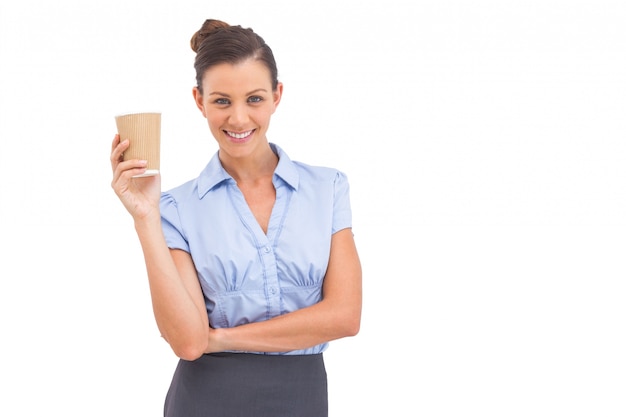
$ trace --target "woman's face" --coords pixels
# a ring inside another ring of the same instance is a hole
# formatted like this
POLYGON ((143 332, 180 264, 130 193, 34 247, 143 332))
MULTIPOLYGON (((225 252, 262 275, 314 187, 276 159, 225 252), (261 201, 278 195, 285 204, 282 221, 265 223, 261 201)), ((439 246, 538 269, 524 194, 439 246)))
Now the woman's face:
POLYGON ((282 93, 282 83, 278 85, 277 89, 273 92, 269 70, 260 61, 250 59, 234 65, 225 63, 211 67, 205 72, 202 85, 203 93, 194 87, 194 97, 198 107, 207 119, 210 130, 217 141, 220 149, 220 157, 243 158, 251 156, 267 150, 267 142, 266 133, 269 127, 270 119, 280 101, 282 93))

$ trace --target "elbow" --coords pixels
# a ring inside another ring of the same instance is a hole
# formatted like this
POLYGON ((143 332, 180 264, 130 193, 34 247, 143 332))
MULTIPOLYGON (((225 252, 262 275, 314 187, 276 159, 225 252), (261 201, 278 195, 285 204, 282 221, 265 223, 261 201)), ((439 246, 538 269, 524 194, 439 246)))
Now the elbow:
POLYGON ((193 338, 185 340, 179 340, 175 341, 165 338, 176 356, 183 360, 189 361, 193 361, 201 357, 206 352, 208 338, 202 338, 193 338))
POLYGON ((357 335, 360 331, 361 317, 360 311, 355 312, 350 312, 344 316, 343 320, 340 320, 341 326, 341 337, 352 337, 357 335))
POLYGON ((341 303, 332 305, 329 310, 332 311, 332 315, 324 320, 328 323, 332 323, 330 328, 332 333, 334 334, 333 338, 355 337, 360 331, 361 321, 361 303, 341 303))
POLYGON ((344 328, 346 338, 347 337, 351 337, 355 336, 359 333, 360 329, 360 318, 359 318, 348 321, 350 322, 346 324, 345 330, 344 328))
POLYGON ((190 361, 194 361, 201 357, 205 352, 205 348, 197 344, 187 344, 179 346, 171 346, 176 356, 183 360, 190 361))

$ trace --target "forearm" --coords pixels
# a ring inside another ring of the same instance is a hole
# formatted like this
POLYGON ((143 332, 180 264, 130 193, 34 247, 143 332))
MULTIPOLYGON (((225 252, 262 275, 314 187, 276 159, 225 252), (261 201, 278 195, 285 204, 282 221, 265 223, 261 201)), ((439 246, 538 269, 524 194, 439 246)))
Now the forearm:
POLYGON ((190 286, 186 285, 165 241, 161 228, 160 216, 149 219, 135 220, 135 227, 143 251, 148 277, 154 315, 158 327, 162 335, 179 357, 186 359, 193 359, 201 354, 206 348, 208 337, 208 320, 205 307, 199 305, 198 296, 190 291, 190 286))
POLYGON ((304 349, 340 338, 356 335, 359 331, 360 319, 360 303, 340 306, 330 301, 322 301, 315 305, 262 322, 252 323, 231 328, 213 330, 209 338, 210 342, 207 353, 226 350, 268 352, 281 352, 304 349))

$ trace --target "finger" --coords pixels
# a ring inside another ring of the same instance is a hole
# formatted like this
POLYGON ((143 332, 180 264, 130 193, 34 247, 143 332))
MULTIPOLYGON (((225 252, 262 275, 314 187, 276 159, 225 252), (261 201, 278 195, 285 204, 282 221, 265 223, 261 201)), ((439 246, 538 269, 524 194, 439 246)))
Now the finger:
POLYGON ((114 181, 121 179, 127 182, 134 176, 144 174, 147 169, 147 161, 143 160, 131 160, 127 161, 122 161, 117 164, 114 170, 114 181))
POLYGON ((119 162, 123 161, 123 154, 125 150, 129 147, 129 140, 120 141, 119 135, 115 135, 112 145, 112 149, 110 159, 113 169, 115 169, 115 167, 119 162))
POLYGON ((113 172, 113 177, 111 182, 111 186, 119 197, 123 195, 129 188, 134 179, 133 177, 139 175, 144 174, 147 168, 147 161, 143 161, 131 160, 118 163, 113 172))
POLYGON ((117 159, 119 158, 114 158, 113 155, 120 144, 121 142, 121 138, 119 134, 115 134, 111 145, 111 159, 117 159))
POLYGON ((119 134, 115 134, 112 143, 111 148, 111 152, 113 152, 116 147, 120 142, 120 136, 119 134))

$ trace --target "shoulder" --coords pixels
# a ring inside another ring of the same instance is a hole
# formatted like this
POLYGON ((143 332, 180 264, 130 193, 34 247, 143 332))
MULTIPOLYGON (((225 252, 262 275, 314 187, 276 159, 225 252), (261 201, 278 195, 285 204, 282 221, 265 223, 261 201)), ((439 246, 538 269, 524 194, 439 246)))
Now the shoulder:
POLYGON ((197 185, 198 179, 196 178, 185 182, 179 185, 162 192, 162 198, 165 197, 176 199, 184 198, 186 196, 193 193, 194 190, 197 190, 197 185))
POLYGON ((329 180, 333 181, 339 176, 345 177, 345 174, 341 171, 335 168, 326 166, 313 165, 305 163, 298 161, 293 161, 293 163, 300 175, 312 179, 325 180, 329 180))
POLYGON ((218 157, 217 151, 209 162, 199 174, 198 176, 166 191, 162 192, 161 199, 181 201, 192 199, 193 200, 200 200, 209 190, 225 181, 229 178, 221 166, 218 157))
POLYGON ((346 174, 342 171, 333 167, 319 165, 315 165, 297 160, 291 160, 285 151, 277 145, 273 144, 271 145, 279 157, 279 166, 277 169, 277 173, 287 179, 295 177, 289 174, 292 171, 300 182, 316 183, 323 182, 331 183, 340 180, 347 180, 346 174))

